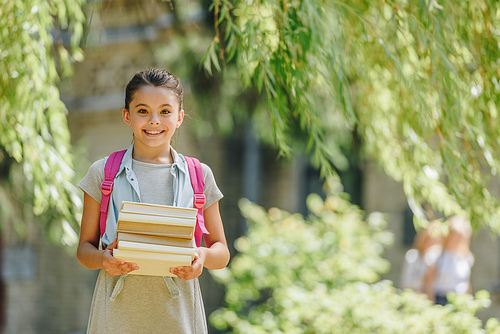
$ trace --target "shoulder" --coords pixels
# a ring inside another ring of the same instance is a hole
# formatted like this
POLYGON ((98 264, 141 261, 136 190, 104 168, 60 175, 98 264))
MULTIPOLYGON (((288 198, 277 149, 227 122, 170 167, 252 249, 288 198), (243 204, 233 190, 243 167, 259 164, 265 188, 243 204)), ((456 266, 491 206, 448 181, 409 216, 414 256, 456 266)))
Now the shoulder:
POLYGON ((93 175, 104 175, 104 167, 106 159, 105 157, 94 162, 89 168, 88 174, 93 175))
POLYGON ((83 179, 82 179, 78 185, 82 190, 88 194, 93 198, 100 203, 101 199, 101 193, 100 186, 104 178, 104 163, 105 159, 101 159, 94 162, 90 167, 87 173, 83 179))
POLYGON ((105 158, 96 161, 90 166, 87 173, 80 183, 85 184, 93 184, 98 183, 100 186, 100 184, 104 179, 104 170, 105 158))
POLYGON ((201 163, 201 164, 205 178, 208 176, 212 175, 213 177, 213 173, 211 169, 207 164, 203 163, 201 163))
MULTIPOLYGON (((199 159, 195 158, 200 162, 203 172, 204 176, 205 179, 210 178, 214 178, 212 170, 207 164, 202 162, 199 159)), ((190 157, 182 155, 183 158, 186 159, 193 159, 193 157, 190 157)))

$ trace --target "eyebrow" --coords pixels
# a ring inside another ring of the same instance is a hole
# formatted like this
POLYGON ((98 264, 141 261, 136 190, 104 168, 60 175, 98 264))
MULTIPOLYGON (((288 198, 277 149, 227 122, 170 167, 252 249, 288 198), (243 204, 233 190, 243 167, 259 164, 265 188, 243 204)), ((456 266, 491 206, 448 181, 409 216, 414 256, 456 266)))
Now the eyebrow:
MULTIPOLYGON (((144 103, 140 103, 135 106, 135 108, 136 108, 140 106, 143 106, 148 107, 150 106, 144 103)), ((159 107, 166 107, 168 106, 173 108, 173 106, 167 103, 168 104, 163 104, 159 107)))

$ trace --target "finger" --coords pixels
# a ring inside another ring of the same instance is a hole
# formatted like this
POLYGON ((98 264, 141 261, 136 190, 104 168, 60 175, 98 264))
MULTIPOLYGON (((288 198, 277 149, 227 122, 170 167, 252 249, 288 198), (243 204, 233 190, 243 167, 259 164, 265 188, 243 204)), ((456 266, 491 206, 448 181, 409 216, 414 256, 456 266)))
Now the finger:
POLYGON ((188 275, 185 274, 187 273, 178 272, 177 275, 178 278, 183 280, 187 280, 189 279, 188 275))
POLYGON ((125 262, 124 260, 118 259, 113 256, 111 252, 112 251, 107 251, 109 252, 106 252, 104 257, 106 262, 110 264, 116 265, 120 264, 124 264, 125 262))
POLYGON ((117 244, 118 242, 116 237, 113 242, 109 245, 108 246, 106 249, 113 249, 117 248, 117 244))
POLYGON ((176 274, 178 278, 185 280, 193 279, 200 276, 202 272, 202 266, 198 264, 199 265, 188 266, 173 268, 171 270, 172 273, 176 274))
POLYGON ((133 271, 138 269, 138 266, 133 264, 125 263, 125 264, 115 267, 116 272, 117 272, 120 274, 127 274, 133 271))
POLYGON ((120 267, 125 268, 129 268, 133 270, 139 269, 139 267, 136 263, 128 262, 122 262, 124 263, 120 265, 120 267))
POLYGON ((120 270, 121 274, 127 274, 134 271, 138 269, 139 268, 125 267, 127 268, 123 268, 120 270))

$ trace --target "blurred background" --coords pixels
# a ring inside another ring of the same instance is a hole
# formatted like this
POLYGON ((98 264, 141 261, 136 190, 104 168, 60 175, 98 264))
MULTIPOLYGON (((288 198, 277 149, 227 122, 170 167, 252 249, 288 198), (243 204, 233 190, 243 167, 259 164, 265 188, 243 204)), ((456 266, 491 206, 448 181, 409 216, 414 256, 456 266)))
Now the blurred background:
MULTIPOLYGON (((220 203, 226 235, 233 258, 238 253, 234 242, 247 233, 248 225, 240 212, 239 201, 243 197, 267 209, 276 207, 291 213, 308 214, 307 196, 314 192, 325 198, 324 184, 327 170, 339 176, 345 196, 366 213, 382 212, 393 237, 392 245, 383 250, 391 268, 380 276, 398 287, 406 251, 411 248, 416 234, 415 223, 460 212, 468 202, 475 229, 470 248, 476 260, 472 271, 472 291, 489 290, 492 306, 479 311, 478 318, 484 321, 500 314, 500 245, 495 234, 497 217, 477 210, 480 205, 497 208, 489 202, 500 189, 496 178, 496 158, 491 156, 497 144, 496 125, 485 134, 456 126, 466 119, 473 129, 478 126, 471 119, 495 121, 495 98, 484 97, 483 105, 476 105, 489 89, 496 89, 492 79, 480 82, 474 76, 481 58, 450 50, 452 66, 461 67, 452 57, 475 60, 468 62, 475 70, 464 69, 471 76, 466 81, 458 70, 456 78, 447 83, 460 91, 465 81, 477 82, 477 90, 464 89, 476 98, 441 102, 441 96, 433 96, 428 106, 398 97, 415 88, 411 85, 420 79, 434 81, 435 74, 422 75, 416 65, 409 70, 399 57, 398 46, 411 59, 410 33, 404 42, 388 39, 386 47, 383 40, 376 40, 387 26, 373 29, 372 34, 352 29, 333 37, 345 50, 336 54, 341 63, 355 64, 349 53, 366 43, 360 58, 368 54, 390 60, 386 68, 367 59, 367 66, 373 69, 362 74, 360 68, 334 67, 347 70, 333 95, 344 96, 340 104, 322 90, 301 92, 293 89, 301 84, 280 85, 277 71, 274 76, 263 69, 262 82, 241 70, 277 60, 248 59, 246 65, 241 52, 231 59, 230 38, 225 39, 226 55, 214 35, 223 39, 232 21, 214 25, 234 8, 224 7, 229 3, 213 1, 134 1, 134 0, 74 2, 82 9, 81 15, 66 1, 54 2, 54 6, 67 6, 67 13, 47 10, 56 23, 51 29, 55 50, 46 50, 51 55, 59 46, 68 50, 55 56, 55 73, 60 73, 61 81, 52 78, 61 96, 41 97, 40 102, 59 98, 65 105, 53 104, 67 113, 68 133, 64 133, 65 120, 49 114, 52 104, 40 107, 42 111, 24 114, 25 119, 10 108, 36 94, 38 82, 24 83, 22 95, 10 81, 28 75, 16 67, 33 60, 28 55, 35 51, 20 50, 23 58, 9 62, 5 53, 1 59, 3 84, 0 96, 3 102, 0 201, 2 228, 1 248, 1 325, 4 333, 85 333, 93 289, 98 272, 81 267, 76 260, 74 243, 78 226, 67 217, 80 215, 83 194, 75 186, 93 162, 117 150, 126 149, 132 140, 130 129, 123 123, 124 87, 136 71, 149 67, 163 68, 179 76, 185 89, 186 120, 176 134, 172 146, 182 154, 197 157, 210 166, 225 197, 220 203), (472 167, 495 177, 486 181, 488 193, 473 182, 478 177, 458 173, 470 183, 459 184, 454 174, 446 174, 456 163, 474 175, 472 167), (458 144, 463 150, 450 155, 440 146, 440 133, 446 139, 454 136, 448 126, 468 135, 458 144), (38 184, 60 184, 64 173, 73 168, 72 187, 47 189, 38 184), (302 99, 324 113, 301 119, 308 111, 292 101, 302 99), (293 106, 289 115, 281 114, 286 124, 282 134, 276 124, 281 110, 275 105, 293 106), (70 146, 59 151, 55 133, 70 138, 70 146), (33 140, 23 142, 31 125, 38 131, 33 140), (365 80, 386 90, 373 89, 368 95, 365 80), (51 142, 59 156, 36 141, 51 142), (13 143, 17 137, 21 147, 18 154, 13 143), (400 128, 392 129, 392 121, 404 124, 400 128), (390 88, 397 84, 407 88, 397 91, 390 88), (53 174, 54 179, 47 181, 41 175, 53 174), (80 36, 76 46, 70 36, 80 36), (460 205, 448 204, 452 196, 460 205), (432 214, 423 209, 430 202, 432 214), (483 149, 482 155, 474 155, 475 149, 483 149), (362 42, 348 37, 358 34, 362 42), (74 163, 64 157, 74 155, 74 163), (324 127, 319 133, 314 124, 324 127), (316 142, 311 150, 311 136, 316 142), (311 102, 317 96, 322 102, 311 102), (37 119, 45 114, 48 120, 37 119)), ((48 5, 42 1, 37 6, 26 1, 3 2, 0 11, 3 34, 0 54, 16 48, 16 30, 25 30, 39 42, 43 32, 29 31, 35 25, 35 17, 24 17, 17 12, 24 10, 34 16, 48 5)), ((272 50, 273 39, 265 33, 276 28, 264 27, 272 16, 272 3, 269 8, 248 2, 246 23, 241 23, 238 37, 244 39, 242 25, 256 20, 265 43, 272 50)), ((215 282, 206 269, 201 278, 207 316, 224 304, 224 286, 215 282)), ((316 79, 320 88, 328 77, 322 63, 313 59, 304 72, 288 73, 291 82, 307 72, 316 79)), ((388 24, 407 19, 402 11, 397 16, 397 2, 384 4, 375 15, 382 22, 384 7, 388 24)), ((372 6, 362 0, 345 7, 348 12, 369 17, 372 6)), ((415 41, 416 57, 431 59, 439 46, 429 54, 418 54, 422 41, 415 41)), ((443 12, 426 6, 426 15, 439 17, 443 12)), ((296 51, 298 59, 313 48, 296 51)), ((418 87, 432 95, 432 87, 418 87)), ((335 22, 349 21, 351 13, 335 22)), ((437 33, 429 22, 425 29, 437 33)), ((49 70, 42 77, 50 79, 53 76, 49 70)), ((289 5, 297 10, 306 10, 296 4, 289 5)), ((290 45, 301 42, 300 34, 290 45)), ((497 48, 488 57, 499 55, 497 48)), ((403 34, 402 27, 393 34, 403 34)), ((211 326, 210 333, 220 332, 211 326)), ((43 46, 35 43, 33 50, 43 46)))

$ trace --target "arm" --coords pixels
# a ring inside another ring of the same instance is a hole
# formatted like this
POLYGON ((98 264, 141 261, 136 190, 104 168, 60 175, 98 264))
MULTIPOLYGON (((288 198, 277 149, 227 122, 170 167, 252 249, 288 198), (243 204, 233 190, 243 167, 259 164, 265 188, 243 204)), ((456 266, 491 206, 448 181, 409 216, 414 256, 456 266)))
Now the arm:
POLYGON ((104 268, 110 275, 115 276, 127 273, 138 268, 136 264, 124 262, 113 257, 113 249, 116 248, 116 240, 104 250, 99 250, 99 234, 100 204, 88 194, 84 192, 84 203, 79 244, 77 251, 77 258, 81 265, 89 269, 99 269, 104 268))
POLYGON ((425 291, 424 291, 427 296, 429 300, 435 302, 434 285, 434 281, 436 276, 436 267, 437 266, 433 265, 428 267, 428 271, 424 277, 424 287, 425 291))
POLYGON ((200 276, 204 266, 208 269, 222 269, 228 264, 230 256, 224 232, 222 220, 220 216, 218 201, 217 201, 208 208, 204 210, 205 226, 210 234, 204 236, 205 243, 206 247, 198 247, 197 254, 191 266, 172 268, 169 270, 182 279, 192 279, 200 276))

